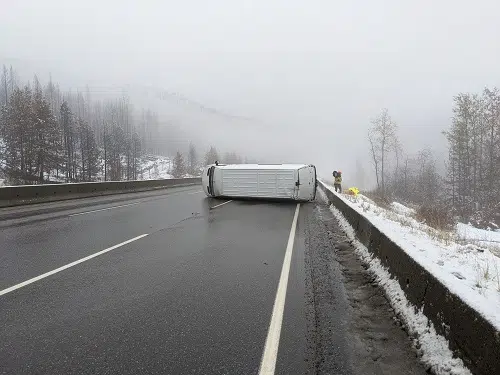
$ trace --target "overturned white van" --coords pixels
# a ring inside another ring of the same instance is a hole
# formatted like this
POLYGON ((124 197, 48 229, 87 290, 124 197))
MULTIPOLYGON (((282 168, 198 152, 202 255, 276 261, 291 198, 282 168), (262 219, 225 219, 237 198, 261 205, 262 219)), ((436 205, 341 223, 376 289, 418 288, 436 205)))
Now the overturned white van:
POLYGON ((303 201, 310 201, 315 199, 317 186, 316 169, 314 165, 296 164, 240 164, 222 165, 205 166, 202 176, 203 189, 206 195, 212 197, 239 198, 280 199, 303 201))

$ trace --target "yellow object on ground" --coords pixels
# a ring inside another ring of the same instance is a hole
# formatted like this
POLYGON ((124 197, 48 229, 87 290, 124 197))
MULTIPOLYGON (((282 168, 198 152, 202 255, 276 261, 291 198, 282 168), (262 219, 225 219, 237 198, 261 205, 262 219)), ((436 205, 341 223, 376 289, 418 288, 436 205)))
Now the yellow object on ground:
POLYGON ((351 195, 357 196, 359 192, 359 189, 355 187, 352 187, 348 189, 348 194, 351 195))

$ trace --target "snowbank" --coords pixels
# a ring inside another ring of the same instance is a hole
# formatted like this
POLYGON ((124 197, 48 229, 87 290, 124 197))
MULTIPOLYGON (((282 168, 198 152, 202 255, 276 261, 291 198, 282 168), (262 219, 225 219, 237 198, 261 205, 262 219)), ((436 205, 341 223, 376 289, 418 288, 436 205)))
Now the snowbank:
MULTIPOLYGON (((369 220, 376 227, 401 248, 417 262, 431 273, 453 293, 457 295, 466 303, 485 317, 495 327, 500 331, 500 259, 487 248, 479 247, 472 243, 463 243, 456 234, 441 233, 419 222, 415 218, 378 207, 371 201, 361 194, 356 198, 341 194, 337 194, 343 201, 369 220)), ((483 239, 484 232, 489 233, 488 231, 473 230, 470 226, 465 233, 470 238, 474 236, 483 239)), ((491 232, 492 237, 496 238, 499 233, 491 232)), ((460 225, 458 230, 464 232, 464 228, 460 225)), ((335 195, 334 189, 327 186, 335 195)))
MULTIPOLYGON (((349 239, 352 243, 360 259, 367 264, 371 273, 375 275, 377 283, 382 286, 396 313, 403 321, 408 330, 409 335, 413 338, 414 345, 418 350, 421 355, 420 359, 427 367, 432 369, 434 374, 441 375, 471 375, 470 371, 465 367, 462 360, 458 358, 454 358, 453 354, 446 339, 437 333, 433 325, 420 310, 417 311, 409 302, 399 284, 377 258, 372 256, 366 247, 356 239, 355 231, 339 210, 332 205, 330 209, 349 239)), ((328 201, 326 196, 320 189, 320 193, 325 201, 328 201)))

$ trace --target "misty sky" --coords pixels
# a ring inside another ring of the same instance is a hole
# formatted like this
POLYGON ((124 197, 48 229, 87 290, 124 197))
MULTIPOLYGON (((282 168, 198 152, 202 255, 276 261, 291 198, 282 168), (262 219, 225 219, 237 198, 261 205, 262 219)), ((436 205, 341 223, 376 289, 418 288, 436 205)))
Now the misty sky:
MULTIPOLYGON (((327 175, 334 169, 341 169, 347 178, 354 167, 356 158, 367 159, 366 131, 370 120, 385 106, 399 125, 401 137, 408 152, 413 152, 427 145, 443 151, 445 144, 441 131, 450 124, 452 96, 461 91, 480 91, 486 86, 499 85, 500 47, 500 3, 496 1, 407 1, 259 0, 249 1, 227 0, 142 1, 108 0, 2 0, 0 4, 0 58, 30 69, 29 74, 36 71, 51 72, 55 80, 68 87, 126 85, 153 86, 182 94, 206 105, 230 114, 249 117, 255 120, 238 124, 246 129, 243 136, 224 140, 236 150, 262 149, 262 155, 297 162, 314 163, 327 175)), ((210 138, 210 127, 202 127, 199 132, 210 138)))

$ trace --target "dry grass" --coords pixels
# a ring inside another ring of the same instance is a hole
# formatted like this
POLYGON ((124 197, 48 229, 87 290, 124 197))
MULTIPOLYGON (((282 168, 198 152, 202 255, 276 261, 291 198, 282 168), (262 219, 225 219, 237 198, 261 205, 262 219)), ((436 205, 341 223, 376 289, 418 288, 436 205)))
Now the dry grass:
POLYGON ((377 192, 364 192, 363 194, 368 198, 372 200, 376 205, 382 208, 389 210, 391 209, 391 200, 381 194, 377 192))
POLYGON ((386 211, 386 217, 390 220, 397 222, 403 226, 410 229, 414 233, 418 232, 422 232, 428 235, 431 239, 436 240, 445 244, 449 245, 456 241, 457 237, 456 233, 453 229, 447 228, 436 228, 429 226, 423 219, 419 220, 418 214, 414 215, 405 216, 397 213, 393 211, 386 211))
POLYGON ((423 205, 417 208, 416 219, 435 229, 447 231, 451 230, 455 227, 456 223, 455 219, 447 207, 441 206, 437 204, 432 205, 423 205))
MULTIPOLYGON (((455 244, 462 245, 462 251, 483 251, 487 250, 500 258, 500 243, 486 243, 482 241, 461 238, 456 231, 456 221, 449 209, 441 205, 410 206, 414 210, 416 214, 402 214, 396 211, 389 200, 380 196, 375 192, 368 192, 356 197, 349 195, 344 195, 344 197, 354 203, 358 203, 364 212, 372 212, 378 216, 382 216, 407 228, 414 234, 424 233, 431 239, 448 246, 455 244)), ((486 275, 491 278, 491 268, 487 270, 486 275)), ((500 280, 497 281, 500 288, 500 280)))
POLYGON ((386 216, 389 220, 400 223, 402 226, 411 228, 416 229, 415 224, 415 223, 412 217, 410 215, 409 217, 400 215, 392 211, 387 211, 386 216))
POLYGON ((494 261, 492 263, 491 259, 485 259, 481 260, 477 258, 476 259, 474 267, 476 275, 474 281, 474 287, 477 288, 480 294, 485 295, 487 290, 495 289, 500 294, 500 274, 499 263, 494 261))
MULTIPOLYGON (((382 197, 376 193, 372 192, 360 197, 361 201, 360 206, 364 212, 372 211, 377 216, 382 214, 385 218, 398 223, 404 227, 409 228, 412 233, 422 232, 428 235, 431 239, 436 240, 447 245, 451 244, 458 239, 455 230, 455 222, 452 216, 442 208, 434 209, 419 209, 419 207, 414 207, 416 214, 406 215, 396 212, 388 199, 382 197)), ((357 202, 356 198, 348 197, 350 201, 357 202)))

